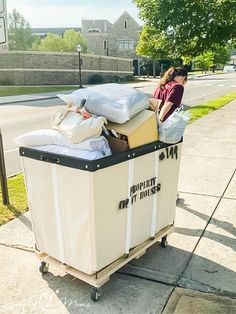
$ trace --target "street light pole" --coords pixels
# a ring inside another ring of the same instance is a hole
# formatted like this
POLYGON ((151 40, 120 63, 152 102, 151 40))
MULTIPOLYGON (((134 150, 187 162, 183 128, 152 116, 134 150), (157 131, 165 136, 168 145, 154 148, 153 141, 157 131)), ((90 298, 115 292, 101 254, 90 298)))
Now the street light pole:
POLYGON ((78 53, 79 67, 79 88, 82 88, 82 84, 81 73, 81 46, 78 44, 76 48, 76 50, 78 53))

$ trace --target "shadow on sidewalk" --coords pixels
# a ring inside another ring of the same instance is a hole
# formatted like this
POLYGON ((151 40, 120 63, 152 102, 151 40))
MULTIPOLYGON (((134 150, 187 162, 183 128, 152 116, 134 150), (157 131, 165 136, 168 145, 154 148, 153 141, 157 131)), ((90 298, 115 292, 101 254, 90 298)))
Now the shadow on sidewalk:
MULTIPOLYGON (((183 198, 178 199, 178 206, 183 209, 192 214, 197 216, 210 224, 222 229, 230 233, 235 237, 236 237, 236 229, 234 225, 226 221, 219 220, 213 217, 211 219, 211 217, 207 215, 190 208, 183 198)), ((233 245, 233 239, 226 236, 220 235, 212 232, 206 231, 205 232, 202 237, 208 237, 208 234, 210 239, 216 240, 217 237, 219 242, 226 245, 225 240, 227 243, 227 239, 229 240, 230 238, 231 242, 231 243, 230 247, 234 248, 235 251, 235 245, 233 245), (215 235, 216 238, 214 238, 215 235)), ((175 227, 175 232, 183 234, 195 236, 196 234, 196 229, 182 228, 175 227)))
MULTIPOLYGON (((232 250, 236 251, 236 247, 234 243, 233 242, 232 238, 222 235, 209 231, 206 230, 203 235, 203 237, 216 241, 222 244, 231 248, 232 248, 232 250)), ((182 228, 176 227, 175 230, 175 232, 181 234, 189 236, 197 236, 200 234, 198 233, 202 231, 203 230, 197 229, 182 228)))
POLYGON ((32 228, 32 223, 31 222, 26 216, 22 215, 21 216, 17 218, 31 231, 33 231, 32 228))
MULTIPOLYGON (((32 224, 30 220, 31 219, 29 219, 20 211, 16 209, 13 205, 9 204, 8 206, 7 204, 7 207, 15 216, 18 219, 31 231, 33 231, 32 228, 32 224)), ((26 210, 25 214, 27 212, 26 210)))

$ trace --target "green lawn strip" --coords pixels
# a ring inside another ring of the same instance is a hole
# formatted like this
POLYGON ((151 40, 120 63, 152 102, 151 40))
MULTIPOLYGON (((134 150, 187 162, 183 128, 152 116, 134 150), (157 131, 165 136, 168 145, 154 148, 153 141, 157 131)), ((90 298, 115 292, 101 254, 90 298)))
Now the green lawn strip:
POLYGON ((232 101, 236 99, 236 92, 232 92, 230 93, 213 100, 207 102, 207 103, 200 105, 192 107, 187 111, 191 113, 191 117, 189 123, 191 123, 196 120, 202 117, 203 116, 208 114, 215 110, 216 110, 232 101))
MULTIPOLYGON (((10 205, 6 206, 7 205, 3 205, 2 199, 2 195, 0 192, 0 225, 1 225, 19 216, 28 210, 24 181, 23 174, 20 174, 13 177, 9 178, 8 179, 7 181, 8 185, 8 191, 9 195, 10 205)), ((0 191, 1 193, 1 188, 0 191)))
POLYGON ((5 96, 23 95, 28 94, 43 93, 60 91, 67 90, 74 90, 78 88, 79 87, 73 86, 0 86, 0 97, 5 96))

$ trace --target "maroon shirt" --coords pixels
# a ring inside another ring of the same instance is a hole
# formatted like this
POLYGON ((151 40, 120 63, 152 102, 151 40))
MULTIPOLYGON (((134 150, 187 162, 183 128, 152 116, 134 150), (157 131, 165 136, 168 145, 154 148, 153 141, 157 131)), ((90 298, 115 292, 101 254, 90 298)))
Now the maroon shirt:
POLYGON ((180 106, 181 104, 182 99, 183 95, 184 87, 175 81, 171 81, 166 84, 162 90, 158 85, 154 93, 154 98, 163 100, 162 101, 160 106, 160 110, 162 108, 165 102, 172 102, 173 104, 169 111, 168 112, 165 116, 163 120, 164 122, 176 109, 176 108, 180 106))

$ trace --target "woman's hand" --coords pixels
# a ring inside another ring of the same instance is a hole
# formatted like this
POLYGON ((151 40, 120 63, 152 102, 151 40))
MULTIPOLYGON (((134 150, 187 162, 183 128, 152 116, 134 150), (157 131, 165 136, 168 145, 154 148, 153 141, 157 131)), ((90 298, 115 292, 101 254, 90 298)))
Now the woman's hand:
POLYGON ((160 103, 161 105, 161 100, 159 99, 153 98, 149 98, 149 108, 150 108, 155 111, 158 111, 159 109, 160 103))

